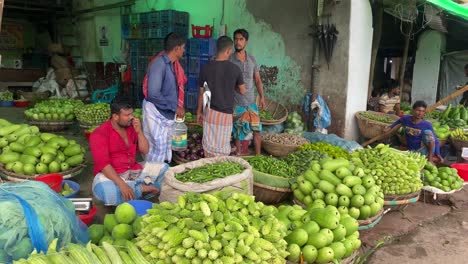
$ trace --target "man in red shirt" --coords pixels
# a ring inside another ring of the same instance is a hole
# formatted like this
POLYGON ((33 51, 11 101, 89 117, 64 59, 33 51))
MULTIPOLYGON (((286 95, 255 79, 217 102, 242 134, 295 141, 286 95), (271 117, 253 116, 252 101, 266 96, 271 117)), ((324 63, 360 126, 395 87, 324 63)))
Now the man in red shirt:
MULTIPOLYGON (((93 131, 90 137, 90 146, 92 155, 94 162, 94 168, 93 193, 96 198, 102 201, 107 205, 117 205, 127 200, 139 199, 145 193, 159 193, 158 188, 163 177, 161 173, 156 177, 148 176, 146 180, 142 172, 143 166, 135 161, 137 151, 143 154, 147 154, 149 150, 149 144, 143 133, 140 120, 133 116, 133 109, 130 104, 117 98, 111 105, 111 118, 106 122, 93 131)), ((161 172, 165 171, 167 165, 161 164, 161 172)))

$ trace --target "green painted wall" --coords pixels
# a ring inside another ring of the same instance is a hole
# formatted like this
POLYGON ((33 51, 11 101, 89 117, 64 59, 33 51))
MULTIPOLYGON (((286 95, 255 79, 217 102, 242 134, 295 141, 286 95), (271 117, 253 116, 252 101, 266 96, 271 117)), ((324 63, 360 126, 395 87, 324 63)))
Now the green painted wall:
MULTIPOLYGON (((226 0, 225 5, 224 23, 228 29, 227 33, 230 37, 236 28, 246 28, 251 36, 247 50, 257 58, 258 64, 270 67, 278 67, 277 83, 266 88, 266 95, 274 100, 278 100, 285 104, 299 104, 305 92, 304 83, 304 71, 310 71, 297 63, 297 59, 288 56, 283 36, 273 30, 271 25, 259 18, 254 16, 246 7, 246 0, 226 0)), ((123 59, 122 52, 124 45, 120 30, 120 8, 93 13, 92 19, 89 15, 80 18, 79 28, 81 35, 83 56, 85 61, 99 61, 110 62, 123 59), (100 28, 105 25, 108 29, 109 47, 99 47, 100 28), (94 27, 92 26, 94 20, 94 27)), ((132 10, 136 13, 154 10, 173 9, 190 13, 190 24, 201 25, 215 25, 215 38, 222 15, 222 1, 218 0, 137 0, 132 10)), ((270 6, 268 2, 263 1, 258 3, 257 8, 268 9, 270 6)), ((102 0, 95 3, 94 6, 119 2, 110 0, 102 0)), ((297 14, 284 14, 281 9, 276 9, 277 15, 285 15, 294 16, 297 14)), ((296 5, 301 5, 307 1, 297 1, 296 5)), ((256 5, 256 2, 252 1, 248 5, 256 5)), ((87 7, 79 6, 78 9, 87 7)), ((302 8, 308 8, 305 4, 302 8)), ((274 1, 283 3, 282 1, 274 1)))

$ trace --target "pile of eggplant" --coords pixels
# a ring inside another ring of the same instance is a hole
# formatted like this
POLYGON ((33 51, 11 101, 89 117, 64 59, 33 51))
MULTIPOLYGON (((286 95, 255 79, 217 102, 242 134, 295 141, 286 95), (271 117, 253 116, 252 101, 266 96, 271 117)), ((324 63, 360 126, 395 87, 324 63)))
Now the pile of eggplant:
MULTIPOLYGON (((205 154, 203 148, 202 141, 202 137, 203 139, 202 133, 196 132, 194 132, 188 137, 187 142, 187 149, 183 151, 176 151, 175 154, 182 159, 189 161, 194 161, 205 157, 205 154)), ((230 155, 235 155, 236 149, 234 143, 231 143, 231 151, 230 155)))

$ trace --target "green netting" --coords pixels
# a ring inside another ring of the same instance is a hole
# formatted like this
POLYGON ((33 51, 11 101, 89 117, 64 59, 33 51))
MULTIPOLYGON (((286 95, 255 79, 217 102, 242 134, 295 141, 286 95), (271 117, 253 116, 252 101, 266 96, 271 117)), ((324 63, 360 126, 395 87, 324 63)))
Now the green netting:
POLYGON ((463 6, 451 0, 429 0, 427 1, 441 8, 454 15, 456 15, 465 19, 468 19, 468 7, 463 6))

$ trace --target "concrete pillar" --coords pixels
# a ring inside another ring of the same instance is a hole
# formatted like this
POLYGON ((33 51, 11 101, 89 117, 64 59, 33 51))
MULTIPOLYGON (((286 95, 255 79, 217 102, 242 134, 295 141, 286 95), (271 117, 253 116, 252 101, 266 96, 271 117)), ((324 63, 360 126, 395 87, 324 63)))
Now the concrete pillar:
POLYGON ((413 74, 412 91, 411 93, 412 103, 418 100, 424 100, 429 105, 435 103, 436 99, 439 76, 441 54, 445 51, 445 35, 437 31, 431 30, 426 30, 419 38, 416 54, 413 74))
POLYGON ((351 0, 351 11, 349 27, 349 49, 348 70, 346 106, 345 111, 344 138, 353 140, 357 140, 359 136, 359 132, 355 117, 355 113, 359 111, 366 110, 370 64, 371 59, 372 39, 373 34, 372 21, 372 10, 369 1, 363 0, 351 0))

